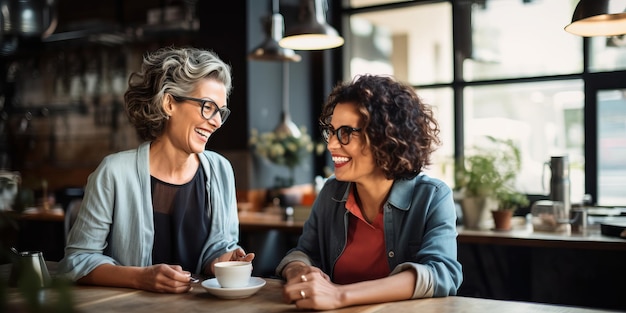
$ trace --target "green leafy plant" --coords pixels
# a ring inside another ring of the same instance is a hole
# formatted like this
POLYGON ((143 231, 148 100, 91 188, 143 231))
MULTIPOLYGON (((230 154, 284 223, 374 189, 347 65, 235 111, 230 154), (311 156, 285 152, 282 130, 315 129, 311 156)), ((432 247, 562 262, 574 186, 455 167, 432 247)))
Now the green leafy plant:
POLYGON ((529 200, 526 195, 507 187, 502 189, 498 191, 495 197, 498 202, 498 210, 508 210, 515 211, 520 207, 524 207, 529 205, 529 200))
POLYGON ((464 197, 482 197, 486 198, 491 197, 497 201, 499 210, 513 210, 520 206, 524 206, 528 204, 528 200, 525 195, 515 190, 513 185, 518 174, 521 169, 521 154, 519 149, 512 140, 501 139, 490 136, 486 136, 487 141, 485 145, 471 147, 467 156, 456 161, 455 174, 455 189, 464 197))

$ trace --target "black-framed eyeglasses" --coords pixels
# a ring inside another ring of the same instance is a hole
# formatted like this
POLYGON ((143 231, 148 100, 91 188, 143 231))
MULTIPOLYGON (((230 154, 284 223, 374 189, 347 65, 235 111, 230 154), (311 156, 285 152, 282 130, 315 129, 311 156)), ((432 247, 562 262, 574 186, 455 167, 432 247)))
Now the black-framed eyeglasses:
POLYGON ((220 108, 213 100, 196 98, 181 96, 171 95, 177 102, 188 101, 193 101, 199 103, 201 107, 201 114, 204 119, 209 120, 211 119, 219 112, 221 119, 221 123, 224 124, 231 112, 227 107, 220 108))
POLYGON ((362 128, 355 128, 348 126, 342 126, 335 130, 332 126, 324 125, 325 126, 320 126, 320 128, 323 140, 328 144, 329 140, 331 136, 336 135, 338 140, 341 145, 348 145, 350 141, 350 138, 353 132, 360 132, 362 128))

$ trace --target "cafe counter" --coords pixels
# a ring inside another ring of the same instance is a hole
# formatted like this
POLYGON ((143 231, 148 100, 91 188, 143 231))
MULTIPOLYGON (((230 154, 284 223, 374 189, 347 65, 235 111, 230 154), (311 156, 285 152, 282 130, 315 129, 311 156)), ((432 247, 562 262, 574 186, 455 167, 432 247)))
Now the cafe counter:
POLYGON ((626 303, 623 292, 626 279, 626 239, 602 235, 598 225, 591 225, 583 233, 561 232, 543 232, 533 231, 532 226, 526 223, 520 223, 510 231, 480 230, 467 230, 462 227, 458 227, 458 259, 463 264, 464 280, 459 293, 463 295, 495 299, 527 301, 593 307, 626 311, 626 303))

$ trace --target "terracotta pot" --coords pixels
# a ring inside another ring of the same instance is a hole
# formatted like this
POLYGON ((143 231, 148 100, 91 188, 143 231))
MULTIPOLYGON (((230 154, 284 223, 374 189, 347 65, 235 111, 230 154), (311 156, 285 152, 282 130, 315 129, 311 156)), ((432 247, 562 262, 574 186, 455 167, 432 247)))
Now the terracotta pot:
POLYGON ((513 214, 513 211, 509 210, 498 210, 496 211, 492 211, 491 210, 494 221, 496 231, 497 230, 510 230, 511 228, 511 222, 513 214))

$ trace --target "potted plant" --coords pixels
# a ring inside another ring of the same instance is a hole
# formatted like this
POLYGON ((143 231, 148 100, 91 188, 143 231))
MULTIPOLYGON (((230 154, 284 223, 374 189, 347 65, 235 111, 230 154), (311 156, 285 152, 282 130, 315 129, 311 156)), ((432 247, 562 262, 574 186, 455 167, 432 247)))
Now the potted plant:
POLYGON ((486 135, 484 144, 473 146, 466 156, 457 160, 455 170, 455 191, 457 192, 463 215, 464 226, 469 229, 486 229, 491 227, 491 211, 497 211, 511 200, 518 199, 512 186, 521 167, 521 155, 519 150, 512 140, 501 139, 486 135))
POLYGON ((496 210, 492 211, 496 231, 497 230, 510 230, 512 225, 511 224, 513 213, 520 207, 528 206, 529 202, 527 196, 507 186, 502 187, 495 195, 498 205, 496 210))

